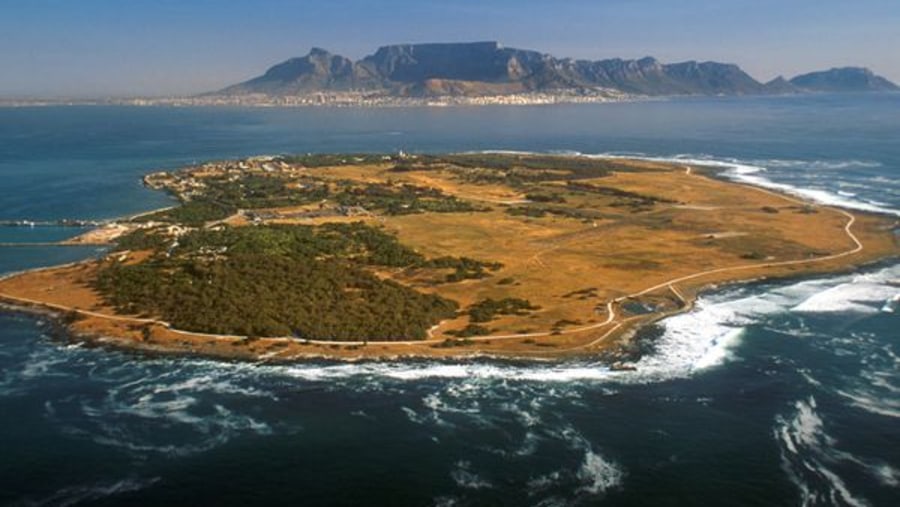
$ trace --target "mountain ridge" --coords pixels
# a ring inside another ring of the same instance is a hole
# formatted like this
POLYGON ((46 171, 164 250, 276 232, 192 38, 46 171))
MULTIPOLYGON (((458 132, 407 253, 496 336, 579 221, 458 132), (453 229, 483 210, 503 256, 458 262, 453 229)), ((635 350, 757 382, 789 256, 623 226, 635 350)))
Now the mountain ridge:
POLYGON ((381 46, 374 53, 356 61, 314 46, 307 55, 288 59, 271 67, 262 75, 206 95, 237 96, 255 94, 274 96, 304 95, 325 92, 365 92, 397 97, 475 96, 523 93, 584 92, 607 90, 643 96, 677 95, 749 95, 836 91, 875 91, 898 90, 897 85, 865 68, 857 67, 836 68, 800 75, 789 80, 781 77, 765 83, 756 80, 735 64, 693 60, 665 64, 652 57, 628 60, 619 58, 596 60, 561 58, 537 51, 505 47, 495 41, 479 42, 403 44, 381 46))

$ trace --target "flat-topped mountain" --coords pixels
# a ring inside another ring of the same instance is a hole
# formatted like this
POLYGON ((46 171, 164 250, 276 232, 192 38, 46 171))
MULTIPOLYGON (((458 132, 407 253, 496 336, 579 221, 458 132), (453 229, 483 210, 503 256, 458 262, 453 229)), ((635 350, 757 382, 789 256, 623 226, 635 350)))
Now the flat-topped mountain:
POLYGON ((313 48, 306 56, 290 59, 272 67, 263 75, 214 93, 229 96, 249 94, 280 96, 301 95, 319 92, 376 92, 395 97, 471 96, 537 92, 588 92, 598 90, 610 90, 641 95, 737 95, 823 91, 896 90, 896 85, 866 69, 848 68, 803 75, 790 80, 779 78, 764 84, 753 78, 735 64, 691 61, 667 64, 650 57, 635 60, 609 59, 595 61, 560 58, 535 51, 504 47, 496 42, 401 44, 380 47, 375 53, 356 62, 319 48, 313 48))

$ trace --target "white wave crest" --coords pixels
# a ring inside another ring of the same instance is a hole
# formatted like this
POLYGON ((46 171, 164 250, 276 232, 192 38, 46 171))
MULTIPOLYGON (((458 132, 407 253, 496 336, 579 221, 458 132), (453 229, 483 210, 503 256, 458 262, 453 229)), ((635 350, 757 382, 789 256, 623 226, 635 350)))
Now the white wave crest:
POLYGON ((52 506, 67 507, 94 501, 98 501, 112 496, 139 491, 147 488, 160 481, 159 476, 148 479, 125 479, 110 483, 101 483, 90 485, 75 486, 64 488, 45 498, 37 500, 25 500, 18 503, 22 505, 37 506, 52 506))
POLYGON ((795 402, 795 413, 789 418, 780 417, 776 418, 775 436, 781 447, 782 463, 784 469, 801 492, 803 506, 831 504, 845 504, 857 507, 867 506, 869 502, 853 495, 839 476, 826 466, 828 451, 835 441, 824 432, 822 420, 816 411, 816 403, 814 397, 807 400, 795 402))
POLYGON ((622 483, 623 477, 623 473, 615 464, 605 460, 599 455, 591 451, 587 451, 584 456, 584 460, 578 472, 578 476, 585 484, 578 490, 591 494, 598 494, 603 493, 610 489, 618 486, 622 483))
POLYGON ((458 486, 467 489, 472 489, 476 490, 481 489, 494 488, 493 484, 472 471, 472 464, 468 461, 458 461, 451 472, 450 476, 458 486))
POLYGON ((900 289, 889 285, 885 285, 872 282, 850 282, 829 288, 815 294, 792 308, 793 311, 811 313, 851 312, 858 313, 879 313, 887 303, 900 295, 900 289))
MULTIPOLYGON (((705 155, 679 154, 672 156, 651 156, 643 154, 601 153, 589 155, 579 154, 579 156, 602 158, 637 158, 651 161, 697 165, 725 169, 725 176, 737 181, 790 194, 822 204, 873 212, 900 216, 900 210, 891 207, 887 204, 854 196, 841 195, 838 191, 822 188, 808 188, 773 180, 765 176, 768 172, 767 168, 800 169, 808 169, 812 172, 826 170, 839 170, 855 168, 875 168, 883 166, 880 162, 860 160, 786 160, 776 159, 744 161, 732 158, 718 158, 705 155)), ((835 184, 834 178, 829 178, 829 184, 835 184)), ((892 185, 897 182, 889 181, 892 185)))
POLYGON ((878 168, 884 165, 878 161, 864 160, 801 160, 779 159, 764 159, 762 160, 754 160, 752 163, 768 167, 785 168, 811 169, 818 170, 839 170, 859 168, 878 168))
POLYGON ((839 472, 850 468, 858 468, 885 486, 894 487, 900 484, 900 471, 881 461, 859 457, 838 448, 838 441, 827 433, 824 420, 819 413, 815 397, 794 403, 794 411, 790 416, 777 416, 773 433, 780 448, 783 468, 800 491, 803 506, 826 505, 848 505, 860 507, 871 505, 866 499, 851 491, 839 472))
MULTIPOLYGON (((446 363, 442 362, 369 363, 316 365, 262 366, 257 368, 274 374, 332 385, 351 378, 372 378, 373 382, 365 383, 368 389, 382 384, 376 381, 417 381, 431 379, 455 379, 477 381, 517 381, 562 384, 581 382, 624 384, 655 382, 688 377, 735 360, 745 327, 764 321, 768 316, 791 313, 864 311, 869 314, 890 303, 898 294, 896 282, 900 277, 900 264, 869 273, 808 280, 774 288, 762 294, 748 294, 741 289, 700 297, 692 311, 665 319, 659 323, 663 335, 654 340, 654 350, 634 363, 635 371, 615 371, 604 364, 587 362, 527 365, 479 362, 446 363)), ((524 419, 531 416, 520 414, 524 419)))

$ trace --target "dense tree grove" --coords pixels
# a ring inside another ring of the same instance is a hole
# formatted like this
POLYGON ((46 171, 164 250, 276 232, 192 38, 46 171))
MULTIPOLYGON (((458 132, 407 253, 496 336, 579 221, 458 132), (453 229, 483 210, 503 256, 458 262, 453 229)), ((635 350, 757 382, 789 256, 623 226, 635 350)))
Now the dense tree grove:
POLYGON ((152 230, 142 229, 138 229, 119 237, 116 241, 116 250, 122 251, 123 250, 161 250, 168 242, 167 238, 160 234, 152 230))
POLYGON ((392 340, 425 338, 428 328, 440 320, 454 316, 457 308, 456 303, 435 295, 424 294, 390 281, 382 280, 344 261, 328 261, 269 254, 236 254, 212 263, 194 259, 157 259, 134 265, 111 263, 102 269, 95 285, 118 310, 127 313, 157 315, 179 329, 209 333, 251 336, 292 336, 305 339, 336 340, 392 340))
POLYGON ((445 213, 482 211, 486 208, 478 207, 467 201, 447 195, 435 189, 406 184, 398 185, 378 183, 359 184, 353 181, 328 181, 313 177, 306 177, 289 185, 290 181, 281 177, 251 174, 239 178, 211 177, 203 179, 205 187, 202 194, 190 196, 177 207, 141 217, 139 221, 158 221, 182 224, 197 227, 211 221, 221 220, 243 209, 275 208, 323 203, 328 201, 343 206, 357 206, 369 211, 392 215, 404 215, 428 212, 445 213))
POLYGON ((155 221, 184 224, 185 225, 195 227, 201 226, 207 222, 212 221, 221 220, 235 213, 237 208, 233 206, 205 200, 185 202, 178 206, 168 210, 159 211, 159 212, 141 216, 137 221, 142 222, 148 222, 155 221))
MULTIPOLYGON (((366 265, 399 268, 453 269, 447 281, 488 276, 486 270, 498 270, 502 265, 465 258, 445 257, 427 259, 383 230, 361 223, 330 223, 319 226, 276 225, 252 227, 222 227, 192 230, 174 242, 142 229, 121 238, 119 249, 153 249, 154 255, 136 264, 107 261, 101 268, 94 286, 119 312, 157 316, 179 329, 209 333, 254 336, 292 336, 308 339, 343 340, 424 339, 430 326, 457 313, 457 303, 435 295, 421 293, 392 281, 380 279, 366 270, 366 265)), ((498 311, 512 308, 506 303, 498 311)))

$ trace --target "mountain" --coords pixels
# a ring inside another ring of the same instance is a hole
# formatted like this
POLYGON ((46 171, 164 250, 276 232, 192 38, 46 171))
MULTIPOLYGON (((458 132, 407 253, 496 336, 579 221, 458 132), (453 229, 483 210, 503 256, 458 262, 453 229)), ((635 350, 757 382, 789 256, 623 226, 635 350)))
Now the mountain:
POLYGON ((804 90, 822 92, 856 92, 879 91, 895 91, 900 90, 897 85, 882 77, 876 75, 868 69, 857 67, 843 67, 800 75, 790 80, 791 84, 804 90))
POLYGON ((381 88, 381 81, 373 74, 366 73, 359 65, 344 57, 332 54, 322 48, 313 48, 306 56, 289 59, 270 68, 263 75, 242 83, 224 89, 220 93, 233 94, 259 93, 273 95, 286 95, 325 90, 348 90, 366 88, 381 88))
POLYGON ((356 62, 315 47, 306 56, 290 59, 272 67, 260 76, 212 94, 229 96, 255 94, 278 96, 302 95, 320 92, 369 92, 398 97, 467 96, 498 95, 533 92, 589 92, 599 90, 611 90, 642 95, 738 95, 796 93, 804 91, 889 90, 896 86, 864 69, 839 69, 799 76, 789 81, 780 77, 766 84, 760 83, 735 64, 692 61, 664 64, 651 57, 634 60, 610 59, 595 61, 560 58, 535 51, 503 47, 497 42, 391 44, 356 62))
POLYGON ((793 84, 788 80, 782 76, 778 76, 765 84, 766 92, 770 94, 793 94, 802 92, 803 90, 793 84))

